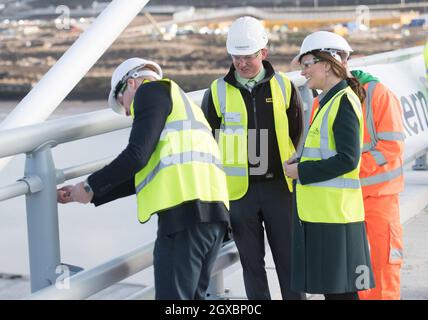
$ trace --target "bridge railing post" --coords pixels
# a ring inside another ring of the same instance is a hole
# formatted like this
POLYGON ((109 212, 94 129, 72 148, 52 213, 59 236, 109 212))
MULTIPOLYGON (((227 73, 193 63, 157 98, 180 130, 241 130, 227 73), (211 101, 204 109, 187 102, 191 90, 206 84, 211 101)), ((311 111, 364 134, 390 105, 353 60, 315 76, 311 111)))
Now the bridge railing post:
POLYGON ((425 154, 417 158, 416 159, 415 163, 412 167, 413 170, 423 171, 428 170, 427 158, 427 154, 425 152, 425 154))
POLYGON ((22 180, 29 184, 29 191, 26 196, 27 225, 28 235, 29 257, 31 285, 31 293, 51 285, 55 283, 56 275, 56 269, 60 264, 60 250, 57 199, 56 198, 56 172, 51 152, 51 148, 57 143, 49 142, 42 145, 30 153, 27 153, 25 167, 25 176, 22 180))
POLYGON ((221 271, 216 274, 210 278, 210 282, 209 286, 207 290, 207 299, 214 300, 220 299, 224 299, 225 294, 226 292, 224 286, 224 280, 223 271, 221 271))

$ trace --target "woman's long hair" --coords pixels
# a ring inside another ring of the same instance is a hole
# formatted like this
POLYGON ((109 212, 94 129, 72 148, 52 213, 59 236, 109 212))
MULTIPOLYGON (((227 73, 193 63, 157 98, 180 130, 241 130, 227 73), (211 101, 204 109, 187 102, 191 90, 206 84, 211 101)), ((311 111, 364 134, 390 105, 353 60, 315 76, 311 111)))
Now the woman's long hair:
POLYGON ((363 103, 365 99, 366 95, 366 91, 358 80, 354 77, 348 77, 346 69, 339 61, 333 58, 328 52, 316 51, 311 53, 316 57, 330 64, 332 70, 335 75, 341 79, 346 80, 348 84, 354 92, 358 97, 361 103, 363 103))

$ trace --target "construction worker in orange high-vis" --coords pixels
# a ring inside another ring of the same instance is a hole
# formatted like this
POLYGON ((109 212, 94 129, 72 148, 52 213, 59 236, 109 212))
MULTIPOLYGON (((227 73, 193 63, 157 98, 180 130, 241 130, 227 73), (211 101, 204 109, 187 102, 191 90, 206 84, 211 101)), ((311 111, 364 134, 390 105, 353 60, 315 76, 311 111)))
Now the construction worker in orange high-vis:
MULTIPOLYGON (((400 300, 400 270, 403 260, 402 226, 400 222, 399 207, 399 194, 403 189, 404 185, 403 176, 404 129, 402 121, 402 109, 399 101, 395 95, 375 77, 362 71, 353 71, 350 73, 362 83, 368 94, 363 105, 364 119, 364 143, 360 171, 360 181, 362 186, 365 212, 365 218, 370 249, 371 261, 375 279, 375 288, 359 292, 360 299, 383 300, 400 300)), ((318 106, 318 99, 316 98, 313 105, 311 120, 318 106)), ((347 67, 346 59, 342 60, 347 67)), ((344 53, 345 57, 350 53, 344 53)))

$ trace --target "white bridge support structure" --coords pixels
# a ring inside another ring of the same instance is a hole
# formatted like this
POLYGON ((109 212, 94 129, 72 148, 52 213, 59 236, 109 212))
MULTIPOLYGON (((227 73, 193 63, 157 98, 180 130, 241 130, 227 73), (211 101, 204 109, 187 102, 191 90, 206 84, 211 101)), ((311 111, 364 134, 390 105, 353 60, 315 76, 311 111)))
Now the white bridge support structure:
MULTIPOLYGON (((47 119, 51 113, 52 113, 111 45, 121 33, 150 0, 129 0, 125 1, 113 0, 97 18, 91 26, 75 42, 14 109, 0 125, 0 130, 8 129, 32 124, 41 122, 47 119), (39 107, 35 108, 35 100, 39 107)), ((0 171, 4 168, 10 159, 0 159, 0 171)))

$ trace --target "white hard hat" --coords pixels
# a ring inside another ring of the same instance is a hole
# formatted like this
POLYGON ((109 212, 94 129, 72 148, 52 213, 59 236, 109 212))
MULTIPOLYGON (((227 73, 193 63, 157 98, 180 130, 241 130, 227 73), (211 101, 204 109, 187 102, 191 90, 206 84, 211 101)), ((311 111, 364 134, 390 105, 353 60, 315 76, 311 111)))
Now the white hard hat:
POLYGON ((228 32, 226 44, 227 50, 229 54, 234 55, 249 55, 255 53, 260 50, 266 47, 268 42, 268 38, 267 33, 260 21, 252 17, 248 16, 244 16, 239 18, 232 23, 228 32))
POLYGON ((121 87, 120 83, 121 85, 130 78, 137 78, 143 76, 149 76, 153 77, 158 80, 162 78, 163 75, 161 67, 155 62, 139 58, 134 57, 126 60, 119 65, 114 71, 111 80, 111 89, 109 94, 108 103, 111 108, 116 112, 120 114, 125 114, 125 110, 119 103, 116 98, 117 98, 118 91, 121 87), (145 66, 149 66, 153 67, 157 71, 148 70, 138 71, 145 66))
POLYGON ((308 35, 303 41, 300 50, 299 54, 293 59, 293 63, 298 63, 303 55, 315 50, 319 50, 328 52, 335 58, 341 61, 340 53, 346 53, 348 56, 353 50, 345 39, 341 36, 335 33, 324 31, 318 31, 308 35))

